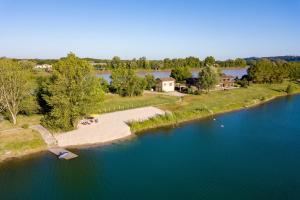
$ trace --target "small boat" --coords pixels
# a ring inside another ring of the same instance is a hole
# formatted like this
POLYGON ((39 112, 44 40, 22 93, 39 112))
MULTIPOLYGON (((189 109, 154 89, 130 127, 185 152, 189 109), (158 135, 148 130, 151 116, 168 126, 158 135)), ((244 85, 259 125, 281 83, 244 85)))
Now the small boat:
POLYGON ((222 123, 221 128, 224 128, 224 125, 222 123))
POLYGON ((62 159, 70 153, 66 152, 60 152, 58 158, 61 159, 62 159))
POLYGON ((215 117, 213 120, 216 121, 215 117))

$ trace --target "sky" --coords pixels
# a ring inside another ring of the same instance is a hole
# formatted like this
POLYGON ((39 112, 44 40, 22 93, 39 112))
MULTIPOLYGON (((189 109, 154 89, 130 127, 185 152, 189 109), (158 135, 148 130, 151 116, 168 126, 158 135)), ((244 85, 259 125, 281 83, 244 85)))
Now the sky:
POLYGON ((191 56, 195 56, 202 59, 211 55, 220 60, 239 57, 293 55, 300 55, 300 0, 254 0, 248 1, 224 0, 119 0, 20 0, 0 0, 0 56, 20 58, 59 58, 65 56, 68 52, 73 52, 80 57, 107 58, 119 56, 123 59, 138 58, 144 56, 150 59, 174 58, 191 56))

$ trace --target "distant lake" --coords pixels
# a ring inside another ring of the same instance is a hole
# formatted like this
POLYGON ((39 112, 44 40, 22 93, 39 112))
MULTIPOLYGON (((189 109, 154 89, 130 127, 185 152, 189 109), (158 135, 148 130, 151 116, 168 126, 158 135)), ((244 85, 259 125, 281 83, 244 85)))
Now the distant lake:
MULTIPOLYGON (((226 69, 222 70, 224 74, 229 75, 231 75, 235 77, 241 78, 242 76, 247 74, 247 69, 245 68, 241 68, 243 69, 226 69)), ((150 72, 138 72, 137 75, 143 77, 147 74, 151 74, 156 78, 158 78, 169 77, 171 72, 169 71, 152 71, 150 72)), ((109 82, 111 81, 110 77, 111 73, 103 73, 101 74, 97 74, 98 77, 102 77, 103 78, 109 82)), ((199 71, 193 70, 192 72, 192 76, 195 77, 197 77, 199 71)))
POLYGON ((19 199, 44 200, 94 199, 117 200, 152 200, 156 199, 189 200, 272 200, 300 200, 300 124, 300 95, 289 97, 281 98, 266 104, 250 109, 224 114, 216 117, 215 121, 211 118, 182 125, 175 128, 168 128, 151 130, 131 140, 106 146, 83 149, 74 151, 80 156, 76 159, 68 161, 59 160, 49 152, 22 160, 16 160, 0 165, 0 196, 2 200, 19 199))

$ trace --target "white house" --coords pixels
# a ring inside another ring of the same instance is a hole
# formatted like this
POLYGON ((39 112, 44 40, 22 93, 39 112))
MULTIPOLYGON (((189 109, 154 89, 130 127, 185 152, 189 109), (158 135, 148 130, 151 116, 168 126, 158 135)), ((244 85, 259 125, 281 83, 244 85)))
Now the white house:
POLYGON ((40 65, 36 65, 35 68, 38 69, 51 69, 52 67, 52 65, 46 64, 42 64, 40 65))
POLYGON ((175 79, 171 77, 168 77, 164 78, 158 78, 157 81, 156 87, 156 91, 161 92, 171 92, 175 90, 175 79))

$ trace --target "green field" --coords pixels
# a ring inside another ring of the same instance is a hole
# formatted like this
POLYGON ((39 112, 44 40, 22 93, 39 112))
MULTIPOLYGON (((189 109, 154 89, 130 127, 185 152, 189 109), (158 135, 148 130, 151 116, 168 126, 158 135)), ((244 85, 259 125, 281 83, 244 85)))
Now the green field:
POLYGON ((23 155, 40 151, 46 149, 46 145, 40 135, 40 134, 33 130, 29 129, 21 129, 21 130, 0 132, 0 161, 4 160, 6 158, 22 156, 23 155))
POLYGON ((98 113, 101 113, 110 112, 129 109, 134 108, 149 106, 156 106, 169 104, 173 104, 179 100, 179 99, 180 98, 171 96, 156 94, 144 94, 143 96, 131 97, 122 97, 118 95, 108 94, 105 97, 104 101, 99 108, 98 113))
POLYGON ((7 119, 1 122, 0 123, 0 131, 8 129, 17 128, 19 128, 26 124, 31 125, 35 125, 40 123, 40 118, 41 120, 42 115, 39 115, 35 114, 37 115, 32 115, 28 116, 24 115, 18 115, 17 119, 17 123, 18 124, 14 125, 8 120, 7 119))
MULTIPOLYGON (((280 96, 287 95, 285 91, 289 83, 286 82, 281 84, 254 84, 247 88, 240 88, 231 90, 210 92, 210 93, 197 96, 185 96, 182 101, 177 103, 159 106, 161 109, 170 111, 173 113, 165 116, 161 116, 142 122, 134 122, 130 124, 132 131, 137 132, 145 130, 151 128, 153 128, 175 124, 177 123, 209 116, 216 114, 240 109, 252 106, 269 100, 276 97, 280 96)), ((295 93, 300 93, 300 86, 294 83, 292 83, 295 93)))

